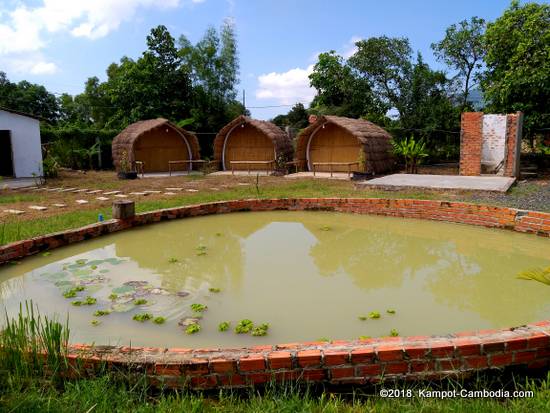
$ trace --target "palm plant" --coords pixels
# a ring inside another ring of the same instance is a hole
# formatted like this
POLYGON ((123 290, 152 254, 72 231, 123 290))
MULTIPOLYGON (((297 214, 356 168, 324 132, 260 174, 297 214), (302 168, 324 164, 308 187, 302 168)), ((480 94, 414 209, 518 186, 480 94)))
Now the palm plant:
POLYGON ((538 281, 545 284, 550 285, 550 267, 544 269, 542 268, 535 268, 523 271, 517 274, 517 278, 527 280, 533 280, 538 281))
POLYGON ((393 152, 397 155, 403 157, 405 162, 406 172, 414 174, 418 172, 418 165, 422 162, 423 158, 427 157, 428 155, 425 142, 421 139, 416 141, 413 135, 409 137, 399 141, 392 140, 393 152))

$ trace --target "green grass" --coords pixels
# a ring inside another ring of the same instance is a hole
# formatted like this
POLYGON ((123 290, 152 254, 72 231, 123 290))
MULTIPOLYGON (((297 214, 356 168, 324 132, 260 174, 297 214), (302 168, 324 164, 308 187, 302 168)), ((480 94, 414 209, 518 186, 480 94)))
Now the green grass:
MULTIPOLYGON (((416 191, 406 191, 394 192, 353 190, 348 184, 317 181, 297 181, 289 184, 279 185, 260 186, 260 198, 297 198, 320 197, 347 197, 380 198, 436 199, 437 195, 416 191)), ((111 216, 111 207, 105 207, 92 210, 75 211, 45 218, 38 220, 26 220, 14 217, 0 224, 0 245, 49 233, 76 228, 96 222, 99 212, 108 220, 111 216)), ((173 198, 138 202, 136 206, 136 212, 146 212, 166 208, 210 202, 239 199, 257 198, 256 189, 252 186, 211 193, 200 193, 192 195, 180 195, 173 198)))
POLYGON ((15 195, 4 195, 0 197, 0 204, 4 204, 22 202, 29 202, 39 200, 41 199, 41 197, 37 195, 33 194, 19 194, 15 195))

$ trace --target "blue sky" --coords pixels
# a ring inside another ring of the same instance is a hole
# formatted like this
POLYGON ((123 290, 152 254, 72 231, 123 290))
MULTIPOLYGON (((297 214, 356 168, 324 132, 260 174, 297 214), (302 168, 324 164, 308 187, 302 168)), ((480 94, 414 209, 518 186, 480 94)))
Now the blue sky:
MULTIPOLYGON (((419 50, 433 67, 443 68, 434 60, 429 44, 442 38, 447 26, 475 15, 490 20, 497 18, 509 6, 509 0, 407 1, 342 0, 338 1, 317 0, 15 0, 0 0, 0 70, 6 72, 11 81, 27 80, 42 84, 54 92, 80 93, 87 77, 97 76, 104 81, 107 66, 125 55, 136 59, 145 48, 145 38, 151 28, 160 24, 166 25, 174 37, 184 34, 193 42, 198 41, 208 26, 218 27, 228 16, 235 20, 240 54, 240 90, 246 89, 247 103, 249 107, 288 105, 301 101, 307 104, 314 94, 308 85, 307 76, 319 53, 333 49, 346 56, 353 52, 353 42, 359 39, 383 35, 408 37, 414 50, 419 50)), ((253 116, 266 119, 288 111, 288 106, 251 109, 253 116)))

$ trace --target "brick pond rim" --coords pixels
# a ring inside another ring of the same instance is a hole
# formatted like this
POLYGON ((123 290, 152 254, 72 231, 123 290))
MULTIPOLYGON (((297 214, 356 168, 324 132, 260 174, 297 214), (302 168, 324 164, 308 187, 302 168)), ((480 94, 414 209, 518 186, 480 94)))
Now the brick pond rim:
MULTIPOLYGON (((97 346, 74 344, 70 346, 68 357, 91 376, 100 366, 147 374, 151 384, 176 388, 187 387, 195 389, 251 386, 273 381, 300 381, 339 384, 363 384, 391 379, 422 380, 467 376, 478 371, 511 367, 542 369, 550 366, 550 319, 514 328, 475 331, 436 336, 389 337, 363 340, 321 342, 306 342, 237 348, 204 349, 97 346)), ((122 220, 115 219, 83 227, 16 242, 0 247, 0 264, 54 248, 145 224, 188 217, 244 211, 307 210, 355 213, 434 220, 512 230, 546 237, 550 237, 550 213, 465 203, 428 200, 309 198, 305 199, 255 199, 217 202, 159 210, 137 214, 131 218, 122 220)))

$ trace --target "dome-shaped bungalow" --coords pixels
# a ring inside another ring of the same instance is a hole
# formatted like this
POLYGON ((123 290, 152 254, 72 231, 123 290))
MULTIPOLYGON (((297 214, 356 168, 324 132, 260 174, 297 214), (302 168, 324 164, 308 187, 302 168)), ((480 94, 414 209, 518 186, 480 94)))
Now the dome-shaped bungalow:
POLYGON ((222 170, 273 170, 278 159, 288 160, 292 158, 293 147, 289 136, 282 130, 271 122, 257 120, 241 115, 222 128, 218 133, 214 141, 214 159, 219 162, 222 170))
MULTIPOLYGON (((145 172, 164 172, 169 171, 169 161, 176 161, 200 160, 200 151, 197 137, 192 133, 180 128, 163 118, 139 121, 130 125, 114 138, 112 144, 112 153, 115 169, 120 170, 120 163, 125 151, 127 159, 130 164, 136 161, 143 161, 145 172)), ((192 163, 183 163, 178 169, 192 170, 192 163)))
POLYGON ((334 116, 319 116, 316 121, 301 132, 297 139, 296 156, 296 161, 306 166, 308 171, 326 171, 343 172, 354 171, 378 174, 390 171, 394 165, 394 159, 391 143, 391 135, 382 128, 366 120, 334 116))

